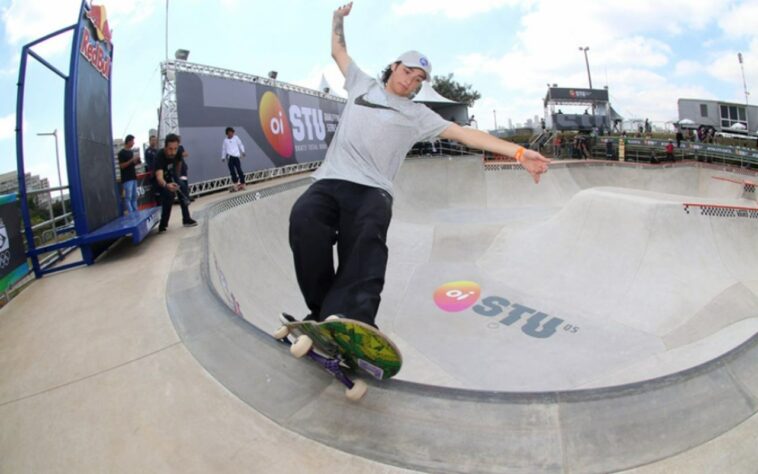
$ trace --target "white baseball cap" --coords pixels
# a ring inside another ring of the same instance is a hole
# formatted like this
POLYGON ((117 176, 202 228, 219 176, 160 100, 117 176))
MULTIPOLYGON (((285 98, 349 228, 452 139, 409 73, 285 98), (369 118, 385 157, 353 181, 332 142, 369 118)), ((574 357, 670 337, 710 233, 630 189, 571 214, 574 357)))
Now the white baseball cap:
POLYGON ((431 63, 427 57, 417 51, 411 50, 401 55, 397 60, 397 61, 410 68, 418 68, 424 71, 426 76, 425 79, 426 82, 431 82, 431 74, 432 68, 431 63))

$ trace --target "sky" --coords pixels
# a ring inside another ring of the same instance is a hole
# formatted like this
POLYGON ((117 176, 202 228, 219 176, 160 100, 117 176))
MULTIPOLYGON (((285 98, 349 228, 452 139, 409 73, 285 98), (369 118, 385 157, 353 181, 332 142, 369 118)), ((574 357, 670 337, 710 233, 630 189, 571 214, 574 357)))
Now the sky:
MULTIPOLYGON (((737 52, 742 52, 748 91, 758 84, 758 0, 685 0, 610 2, 572 0, 357 0, 344 26, 349 55, 364 71, 374 76, 406 50, 417 49, 430 58, 435 76, 453 73, 456 80, 470 85, 483 96, 468 113, 476 115, 480 129, 519 123, 542 114, 547 83, 579 88, 589 86, 584 54, 578 47, 586 46, 594 88, 608 86, 613 107, 625 118, 648 118, 657 125, 678 119, 677 98, 701 98, 745 103, 745 94, 737 52)), ((279 71, 279 80, 317 89, 323 73, 336 91, 342 86, 341 76, 330 56, 331 16, 340 3, 323 0, 103 0, 113 34, 112 117, 114 138, 134 134, 138 144, 146 142, 149 128, 156 128, 161 94, 160 62, 179 48, 190 50, 189 61, 264 76, 271 70, 279 71)), ((24 44, 76 22, 80 0, 0 0, 0 173, 16 170, 15 113, 20 51, 24 44)), ((51 185, 57 185, 54 138, 35 134, 59 131, 63 148, 63 80, 32 59, 28 75, 23 127, 27 171, 50 178, 51 185)), ((72 38, 68 33, 37 47, 33 50, 66 73, 72 38)), ((758 92, 749 98, 751 104, 758 103, 758 92)))

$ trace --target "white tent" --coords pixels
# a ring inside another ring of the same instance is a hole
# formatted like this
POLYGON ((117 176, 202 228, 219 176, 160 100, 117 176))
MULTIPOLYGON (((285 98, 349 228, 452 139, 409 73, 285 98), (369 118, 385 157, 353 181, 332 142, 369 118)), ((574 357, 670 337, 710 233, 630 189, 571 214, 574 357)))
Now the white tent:
POLYGON ((422 103, 434 111, 447 120, 454 121, 461 124, 469 123, 468 108, 466 104, 453 101, 444 97, 434 90, 432 86, 427 82, 423 82, 419 92, 414 96, 413 101, 422 103))
POLYGON ((419 91, 413 99, 416 102, 427 103, 460 104, 452 100, 446 98, 441 95, 427 82, 423 82, 421 87, 419 91))

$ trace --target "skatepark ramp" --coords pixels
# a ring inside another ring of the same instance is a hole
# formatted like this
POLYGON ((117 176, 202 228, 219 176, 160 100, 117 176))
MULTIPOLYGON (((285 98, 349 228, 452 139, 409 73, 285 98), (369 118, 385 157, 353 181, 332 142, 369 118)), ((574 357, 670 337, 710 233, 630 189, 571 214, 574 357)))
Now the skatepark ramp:
POLYGON ((331 378, 308 363, 292 359, 285 347, 265 334, 277 328, 277 313, 306 314, 293 273, 287 238, 289 208, 310 181, 295 180, 219 203, 207 212, 204 237, 184 242, 169 281, 169 308, 178 333, 202 365, 237 396, 281 425, 335 448, 401 467, 442 472, 609 472, 652 463, 695 448, 738 427, 758 410, 758 249, 754 248, 758 217, 754 194, 739 184, 746 172, 693 163, 659 167, 591 162, 555 164, 536 187, 522 170, 506 165, 486 166, 476 157, 407 160, 396 182, 394 213, 389 235, 390 259, 378 324, 401 348, 405 364, 396 380, 372 385, 360 404, 347 403, 331 378))

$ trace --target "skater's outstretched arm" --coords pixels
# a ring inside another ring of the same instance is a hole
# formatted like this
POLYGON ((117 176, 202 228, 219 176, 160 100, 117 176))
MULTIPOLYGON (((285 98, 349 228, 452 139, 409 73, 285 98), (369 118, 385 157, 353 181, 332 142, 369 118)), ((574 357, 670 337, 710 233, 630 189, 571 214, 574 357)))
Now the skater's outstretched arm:
POLYGON ((533 150, 529 150, 511 142, 503 140, 482 131, 470 128, 465 128, 456 124, 452 124, 439 135, 443 138, 453 140, 463 143, 469 147, 511 157, 517 160, 530 174, 536 183, 538 183, 542 174, 547 172, 550 160, 544 157, 538 152, 533 150))
POLYGON ((352 8, 352 1, 334 11, 333 17, 331 41, 331 54, 343 75, 347 76, 347 70, 351 60, 347 52, 344 30, 344 19, 350 12, 352 8))

